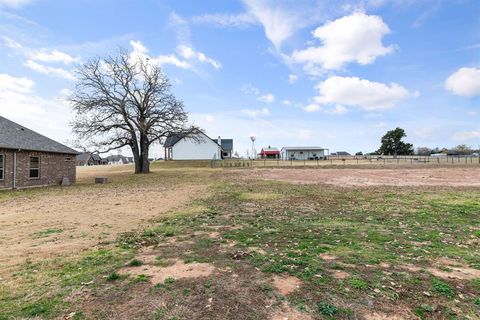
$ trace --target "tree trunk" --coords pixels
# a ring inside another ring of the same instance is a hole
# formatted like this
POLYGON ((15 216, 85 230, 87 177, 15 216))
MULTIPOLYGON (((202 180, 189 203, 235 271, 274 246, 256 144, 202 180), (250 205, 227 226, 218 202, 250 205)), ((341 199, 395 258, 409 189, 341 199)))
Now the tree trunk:
POLYGON ((135 174, 141 173, 141 165, 140 158, 138 150, 134 147, 131 147, 132 151, 134 160, 135 168, 135 174))
POLYGON ((149 157, 149 146, 148 139, 145 137, 140 137, 140 144, 139 161, 140 169, 138 173, 150 173, 150 165, 148 157, 149 157))

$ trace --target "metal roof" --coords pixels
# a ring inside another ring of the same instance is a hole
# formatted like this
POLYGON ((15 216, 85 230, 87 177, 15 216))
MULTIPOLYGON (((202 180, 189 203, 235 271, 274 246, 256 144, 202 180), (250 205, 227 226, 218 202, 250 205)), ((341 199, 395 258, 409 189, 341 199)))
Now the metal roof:
POLYGON ((282 150, 314 150, 326 150, 325 148, 314 146, 310 146, 312 147, 283 147, 282 150))
POLYGON ((1 116, 0 117, 0 148, 36 151, 70 154, 79 154, 79 152, 27 128, 20 125, 1 116))

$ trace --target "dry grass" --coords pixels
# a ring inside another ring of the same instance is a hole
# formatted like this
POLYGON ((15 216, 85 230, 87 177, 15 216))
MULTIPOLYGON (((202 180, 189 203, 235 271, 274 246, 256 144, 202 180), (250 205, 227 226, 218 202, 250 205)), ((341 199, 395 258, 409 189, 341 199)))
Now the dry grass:
POLYGON ((227 170, 167 168, 159 164, 151 175, 132 175, 128 167, 104 167, 81 169, 78 185, 70 188, 51 188, 0 194, 0 203, 14 210, 22 208, 16 217, 20 226, 24 223, 32 229, 25 238, 21 232, 8 234, 8 228, 1 229, 11 238, 7 241, 47 247, 53 254, 62 252, 62 246, 69 246, 76 231, 72 224, 85 231, 82 245, 71 247, 70 254, 15 266, 17 272, 6 272, 0 285, 0 319, 23 318, 122 319, 290 319, 474 319, 479 312, 480 228, 480 189, 468 183, 460 187, 455 180, 478 175, 477 168, 440 169, 382 171, 378 169, 334 170, 227 170), (105 217, 92 215, 87 219, 122 220, 95 227, 73 218, 81 217, 86 207, 104 205, 105 217), (330 183, 349 176, 368 178, 371 185, 358 187, 356 183, 330 183), (112 182, 106 185, 92 185, 93 176, 108 175, 112 182), (107 228, 111 234, 99 239, 95 228, 107 228), (62 211, 72 204, 78 211, 62 217, 62 211), (310 184, 295 183, 306 178, 310 184), (391 182, 403 180, 406 186, 391 182), (41 225, 41 212, 47 225, 41 225), (183 197, 177 204, 177 194, 183 197))
POLYGON ((121 233, 127 232, 147 225, 151 219, 173 211, 177 211, 192 201, 206 196, 210 173, 205 171, 198 174, 204 176, 205 181, 190 181, 184 173, 175 171, 165 172, 154 168, 152 175, 132 177, 132 166, 100 166, 98 167, 80 167, 78 171, 78 185, 67 188, 57 187, 14 192, 10 191, 3 192, 0 197, 0 263, 3 267, 1 272, 7 272, 9 268, 27 261, 35 261, 85 249, 94 246, 100 242, 111 242, 121 233), (97 175, 108 176, 111 182, 105 185, 93 185, 93 179, 97 175))

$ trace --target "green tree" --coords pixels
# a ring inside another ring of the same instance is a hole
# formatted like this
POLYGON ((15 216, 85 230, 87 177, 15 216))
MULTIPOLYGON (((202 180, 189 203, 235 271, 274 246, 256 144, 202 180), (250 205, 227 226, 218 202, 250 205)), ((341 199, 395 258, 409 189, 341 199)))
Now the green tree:
POLYGON ((405 130, 401 128, 397 127, 396 129, 388 131, 381 139, 381 146, 377 153, 385 155, 411 155, 415 152, 412 144, 403 142, 402 139, 406 137, 405 130))
POLYGON ((473 149, 470 147, 464 144, 456 146, 453 150, 454 151, 461 155, 464 155, 473 153, 473 149))

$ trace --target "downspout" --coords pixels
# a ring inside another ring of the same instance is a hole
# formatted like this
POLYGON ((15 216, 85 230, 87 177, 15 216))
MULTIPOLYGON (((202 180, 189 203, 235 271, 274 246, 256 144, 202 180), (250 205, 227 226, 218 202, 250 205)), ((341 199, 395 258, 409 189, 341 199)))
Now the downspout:
POLYGON ((12 189, 16 189, 16 177, 17 165, 16 152, 18 151, 14 151, 13 156, 13 184, 12 189))

